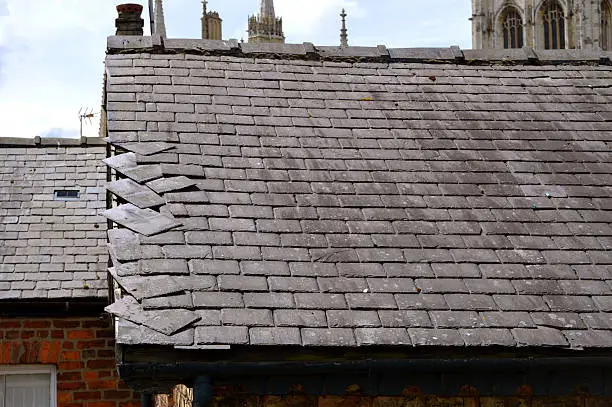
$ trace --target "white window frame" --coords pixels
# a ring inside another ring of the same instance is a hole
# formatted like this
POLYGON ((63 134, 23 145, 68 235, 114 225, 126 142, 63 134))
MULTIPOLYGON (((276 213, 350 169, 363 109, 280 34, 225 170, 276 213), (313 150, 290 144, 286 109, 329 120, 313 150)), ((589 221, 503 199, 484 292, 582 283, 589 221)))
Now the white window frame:
POLYGON ((50 407, 57 407, 57 371, 56 366, 52 365, 0 365, 0 376, 15 375, 45 374, 49 374, 50 378, 50 407))

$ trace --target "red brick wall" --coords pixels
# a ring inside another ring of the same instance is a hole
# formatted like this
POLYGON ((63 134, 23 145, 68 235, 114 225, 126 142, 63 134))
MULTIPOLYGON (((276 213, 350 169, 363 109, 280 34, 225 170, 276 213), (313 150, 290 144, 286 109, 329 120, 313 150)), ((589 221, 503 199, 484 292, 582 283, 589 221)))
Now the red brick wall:
POLYGON ((58 407, 140 407, 140 399, 118 379, 114 348, 114 332, 110 318, 56 318, 52 319, 36 318, 0 318, 0 364, 6 365, 29 364, 49 364, 57 366, 57 389, 58 407))

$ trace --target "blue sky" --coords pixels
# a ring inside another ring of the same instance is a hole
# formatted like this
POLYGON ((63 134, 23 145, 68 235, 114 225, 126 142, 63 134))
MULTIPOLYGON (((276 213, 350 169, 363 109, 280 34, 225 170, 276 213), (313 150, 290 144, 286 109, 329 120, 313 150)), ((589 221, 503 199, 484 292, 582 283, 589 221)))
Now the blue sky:
MULTIPOLYGON (((78 135, 79 122, 78 118, 79 108, 88 107, 99 113, 101 100, 103 65, 106 37, 114 33, 115 6, 123 1, 95 0, 0 0, 0 137, 33 137, 38 135, 69 136, 78 135)), ((386 45, 390 47, 447 47, 455 44, 465 49, 471 47, 470 0, 275 0, 276 14, 283 17, 285 34, 289 43, 312 42, 319 45, 337 45, 339 41, 339 12, 344 7, 348 11, 349 45, 386 45)), ((198 38, 200 34, 201 0, 164 0, 168 36, 178 38, 198 38)), ((246 39, 246 17, 258 9, 259 0, 209 0, 209 10, 218 11, 223 19, 224 38, 246 39)), ((97 133, 97 119, 92 124, 84 126, 86 135, 91 136, 97 133)), ((131 0, 136 3, 146 5, 147 0, 131 0)))

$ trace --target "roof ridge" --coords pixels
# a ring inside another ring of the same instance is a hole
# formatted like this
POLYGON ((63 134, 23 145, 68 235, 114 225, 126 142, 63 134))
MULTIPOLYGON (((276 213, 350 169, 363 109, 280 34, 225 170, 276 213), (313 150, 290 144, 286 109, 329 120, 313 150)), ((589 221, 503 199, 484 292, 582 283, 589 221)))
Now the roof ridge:
POLYGON ((159 36, 150 37, 142 36, 109 36, 107 43, 108 54, 139 53, 143 52, 163 54, 182 53, 208 55, 226 55, 240 57, 279 59, 294 59, 351 62, 408 62, 474 64, 495 62, 525 65, 548 64, 579 64, 583 63, 612 65, 612 52, 595 49, 536 50, 528 47, 517 49, 489 49, 461 50, 458 46, 431 48, 391 48, 381 45, 375 47, 363 46, 317 46, 308 42, 300 44, 265 43, 256 44, 242 43, 237 40, 166 39, 159 36))
POLYGON ((33 146, 31 147, 40 146, 105 146, 106 144, 105 138, 99 137, 61 138, 48 138, 37 136, 33 138, 5 137, 0 137, 0 146, 8 147, 15 146, 13 147, 33 146))

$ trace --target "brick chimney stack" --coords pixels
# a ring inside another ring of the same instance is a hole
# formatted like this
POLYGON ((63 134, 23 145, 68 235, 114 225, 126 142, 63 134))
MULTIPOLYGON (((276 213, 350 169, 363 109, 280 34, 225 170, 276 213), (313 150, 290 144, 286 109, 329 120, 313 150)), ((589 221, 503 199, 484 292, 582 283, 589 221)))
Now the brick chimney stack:
POLYGON ((121 4, 116 7, 118 12, 118 17, 116 20, 116 35, 121 36, 143 36, 144 32, 144 21, 141 17, 143 6, 136 4, 121 4))

